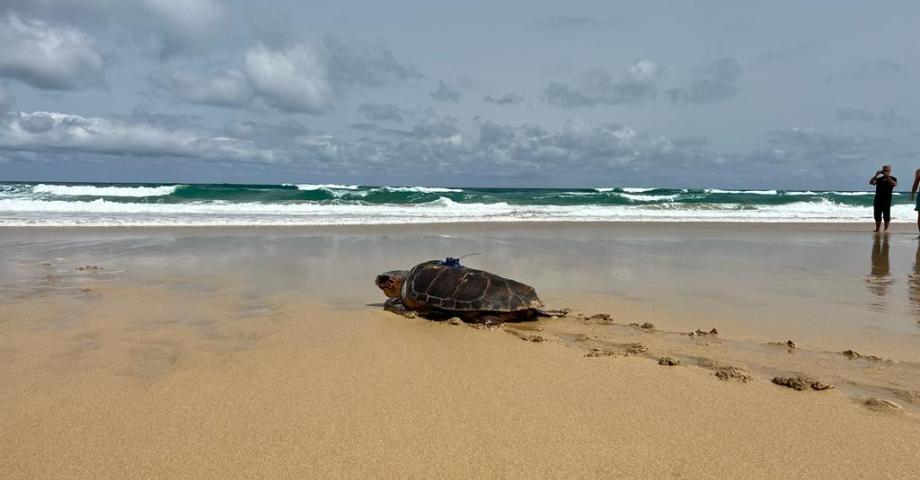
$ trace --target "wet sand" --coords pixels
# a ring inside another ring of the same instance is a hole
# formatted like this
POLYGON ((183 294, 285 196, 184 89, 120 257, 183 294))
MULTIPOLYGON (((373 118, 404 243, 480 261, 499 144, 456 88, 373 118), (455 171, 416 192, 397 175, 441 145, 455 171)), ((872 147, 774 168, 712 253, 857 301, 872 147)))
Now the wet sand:
POLYGON ((908 478, 920 475, 920 349, 920 247, 906 225, 886 237, 874 237, 861 225, 597 225, 547 224, 353 228, 191 229, 0 229, 0 460, 4 478, 196 478, 533 477, 758 478, 793 477, 908 478), (379 309, 383 298, 371 282, 374 274, 427 259, 476 252, 463 262, 531 283, 549 306, 573 308, 569 317, 486 329, 399 317, 379 309), (805 376, 834 385, 835 389, 797 391, 770 383, 776 377, 805 376), (676 360, 677 366, 658 365, 663 356, 676 360), (610 321, 590 315, 609 312, 610 321))

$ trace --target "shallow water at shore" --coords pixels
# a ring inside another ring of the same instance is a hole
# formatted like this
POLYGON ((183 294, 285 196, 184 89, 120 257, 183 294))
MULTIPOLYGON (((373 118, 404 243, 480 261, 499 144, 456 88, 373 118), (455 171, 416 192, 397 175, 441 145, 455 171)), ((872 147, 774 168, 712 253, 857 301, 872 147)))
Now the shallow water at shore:
POLYGON ((0 232, 0 280, 6 296, 21 289, 25 294, 36 277, 44 277, 74 265, 98 264, 120 272, 118 278, 144 282, 179 277, 204 284, 233 280, 248 290, 293 293, 338 307, 355 308, 381 298, 371 279, 380 271, 408 267, 423 260, 477 253, 463 261, 468 266, 490 270, 534 285, 547 302, 569 305, 587 295, 591 302, 633 302, 660 316, 669 315, 683 328, 699 321, 718 323, 737 336, 754 339, 786 335, 810 336, 833 342, 864 342, 861 348, 887 347, 912 360, 920 361, 914 345, 920 335, 920 244, 907 228, 885 235, 871 235, 863 225, 799 227, 792 225, 735 226, 731 225, 556 224, 506 225, 325 228, 185 229, 8 229, 0 232))

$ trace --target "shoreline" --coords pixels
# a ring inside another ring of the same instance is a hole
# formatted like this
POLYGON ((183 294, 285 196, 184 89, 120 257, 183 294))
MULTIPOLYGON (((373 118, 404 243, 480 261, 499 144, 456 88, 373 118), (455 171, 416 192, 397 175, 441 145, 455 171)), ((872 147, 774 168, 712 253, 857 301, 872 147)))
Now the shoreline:
MULTIPOLYGON (((872 233, 874 226, 871 219, 867 222, 810 222, 718 221, 572 221, 518 221, 409 223, 337 225, 175 225, 153 226, 149 225, 137 226, 124 225, 102 226, 53 226, 31 225, 16 226, 0 225, 0 232, 7 230, 13 231, 86 232, 104 231, 113 232, 125 231, 136 232, 159 232, 174 230, 191 233, 209 232, 268 230, 323 232, 337 230, 373 234, 403 231, 410 233, 450 230, 494 231, 497 227, 503 230, 527 230, 547 228, 617 229, 638 228, 685 229, 689 230, 728 227, 735 229, 798 229, 807 231, 860 232, 872 233)), ((918 227, 915 223, 900 222, 890 224, 888 234, 916 233, 918 227)))

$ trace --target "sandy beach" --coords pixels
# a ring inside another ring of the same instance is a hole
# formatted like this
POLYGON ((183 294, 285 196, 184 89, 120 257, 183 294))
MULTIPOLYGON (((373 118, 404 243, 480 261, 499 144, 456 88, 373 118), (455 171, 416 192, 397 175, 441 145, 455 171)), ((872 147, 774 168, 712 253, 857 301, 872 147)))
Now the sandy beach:
POLYGON ((887 236, 872 236, 864 224, 517 224, 252 228, 0 228, 0 444, 0 473, 11 479, 200 478, 915 478, 920 474, 920 249, 913 225, 899 224, 887 236), (382 310, 383 294, 373 285, 374 274, 431 259, 472 253, 463 263, 532 284, 549 307, 572 308, 570 315, 489 329, 400 317, 382 310), (773 377, 798 377, 836 388, 795 390, 771 383, 773 377), (659 365, 665 356, 678 365, 659 365))

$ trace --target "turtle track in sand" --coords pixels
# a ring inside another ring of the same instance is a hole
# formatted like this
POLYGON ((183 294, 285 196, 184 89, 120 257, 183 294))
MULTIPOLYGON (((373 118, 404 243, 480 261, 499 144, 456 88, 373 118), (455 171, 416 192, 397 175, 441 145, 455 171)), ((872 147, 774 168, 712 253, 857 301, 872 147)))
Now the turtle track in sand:
POLYGON ((766 381, 794 392, 810 392, 827 395, 837 392, 874 411, 920 417, 920 364, 846 350, 842 352, 818 349, 789 340, 762 343, 734 340, 719 330, 711 327, 690 332, 668 331, 645 322, 623 322, 609 314, 586 314, 577 312, 558 319, 542 319, 525 326, 518 324, 500 326, 508 332, 531 343, 535 332, 539 332, 540 343, 557 342, 595 361, 635 357, 657 362, 661 365, 708 369, 717 380, 739 384, 766 381), (915 383, 905 384, 898 379, 915 379, 915 383))

